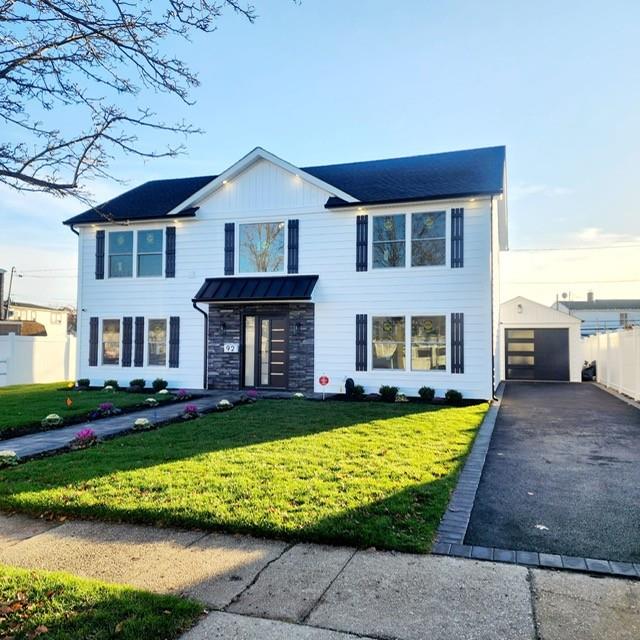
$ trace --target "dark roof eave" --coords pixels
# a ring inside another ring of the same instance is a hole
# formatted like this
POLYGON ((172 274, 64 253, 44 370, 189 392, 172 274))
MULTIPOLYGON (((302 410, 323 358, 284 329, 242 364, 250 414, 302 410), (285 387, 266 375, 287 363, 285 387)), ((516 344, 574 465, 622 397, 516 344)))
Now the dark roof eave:
POLYGON ((493 196, 498 196, 503 194, 503 189, 498 190, 480 191, 445 194, 439 194, 435 195, 372 201, 359 201, 351 203, 336 197, 329 198, 325 204, 325 209, 343 209, 357 207, 376 206, 385 205, 402 204, 426 201, 448 200, 466 198, 493 196))
POLYGON ((75 220, 83 215, 75 216, 62 222, 65 225, 73 226, 87 224, 134 224, 141 221, 148 221, 153 220, 164 221, 183 218, 191 218, 195 217, 199 207, 191 207, 177 213, 169 215, 169 214, 142 216, 138 216, 135 218, 120 219, 110 220, 100 216, 91 219, 81 220, 75 220))

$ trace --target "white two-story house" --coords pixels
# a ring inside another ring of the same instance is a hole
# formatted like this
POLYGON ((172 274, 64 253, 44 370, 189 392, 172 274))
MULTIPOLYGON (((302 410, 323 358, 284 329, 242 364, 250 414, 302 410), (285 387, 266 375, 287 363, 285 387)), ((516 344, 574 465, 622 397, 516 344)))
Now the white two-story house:
POLYGON ((235 390, 246 388, 341 392, 348 377, 372 393, 385 383, 413 396, 425 385, 441 393, 456 388, 469 398, 491 398, 498 380, 499 251, 507 246, 505 148, 496 147, 401 158, 300 168, 258 147, 219 175, 148 182, 65 222, 79 237, 78 340, 78 376, 99 385, 109 378, 126 385, 132 378, 165 378, 171 387, 235 390))

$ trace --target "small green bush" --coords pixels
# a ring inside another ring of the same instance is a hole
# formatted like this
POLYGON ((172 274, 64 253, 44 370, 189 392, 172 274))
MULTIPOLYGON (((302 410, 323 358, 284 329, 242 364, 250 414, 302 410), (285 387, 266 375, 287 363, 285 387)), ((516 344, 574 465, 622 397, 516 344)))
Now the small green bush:
POLYGON ((116 391, 119 387, 118 381, 114 379, 109 379, 104 381, 104 387, 111 386, 116 391))
POLYGON ((461 405, 463 397, 462 393, 458 391, 453 389, 449 389, 445 394, 445 400, 447 404, 454 405, 461 405))
POLYGON ((365 391, 363 386, 358 384, 354 386, 352 392, 352 396, 354 400, 362 400, 365 396, 365 391))
POLYGON ((432 387, 422 386, 418 391, 420 398, 424 401, 429 402, 433 401, 435 395, 435 391, 432 387))
POLYGON ((157 393, 161 390, 166 389, 168 385, 167 381, 161 378, 156 378, 152 383, 153 390, 157 393))
POLYGON ((134 391, 141 392, 144 390, 146 382, 144 379, 132 379, 129 383, 130 389, 134 391))
POLYGON ((84 378, 82 379, 78 379, 77 382, 77 386, 80 388, 88 388, 90 385, 90 379, 84 378))
POLYGON ((399 390, 397 386, 382 385, 379 389, 379 393, 383 401, 392 403, 395 402, 399 390))

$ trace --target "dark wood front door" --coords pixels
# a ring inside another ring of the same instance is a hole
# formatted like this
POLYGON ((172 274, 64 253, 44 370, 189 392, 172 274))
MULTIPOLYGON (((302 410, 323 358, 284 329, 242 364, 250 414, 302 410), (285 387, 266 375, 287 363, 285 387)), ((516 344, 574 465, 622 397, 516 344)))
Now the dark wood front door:
POLYGON ((244 386, 280 389, 286 389, 288 385, 288 322, 287 316, 261 315, 245 316, 244 335, 244 386))

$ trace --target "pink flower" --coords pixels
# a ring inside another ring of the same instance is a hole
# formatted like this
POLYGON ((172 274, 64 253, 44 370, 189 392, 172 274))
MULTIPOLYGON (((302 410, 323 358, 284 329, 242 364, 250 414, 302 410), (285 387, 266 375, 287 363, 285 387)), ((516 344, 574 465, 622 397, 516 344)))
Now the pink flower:
POLYGON ((194 414, 198 413, 198 409, 196 405, 194 404, 187 404, 184 409, 184 413, 190 414, 194 414))
POLYGON ((176 394, 177 397, 179 398, 183 398, 188 395, 187 391, 184 389, 179 389, 176 394))
POLYGON ((95 438, 96 434, 94 430, 90 428, 86 428, 79 431, 74 435, 77 440, 90 440, 95 438))
POLYGON ((108 402, 104 402, 99 404, 99 410, 103 412, 107 412, 112 410, 113 408, 113 403, 108 402))

